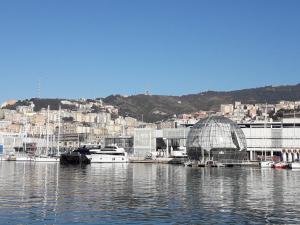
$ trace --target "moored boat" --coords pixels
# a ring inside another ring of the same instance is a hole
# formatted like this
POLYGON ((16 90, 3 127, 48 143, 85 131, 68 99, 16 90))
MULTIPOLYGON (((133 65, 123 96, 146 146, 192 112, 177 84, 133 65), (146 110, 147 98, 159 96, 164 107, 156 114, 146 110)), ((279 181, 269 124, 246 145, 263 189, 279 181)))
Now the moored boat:
POLYGON ((60 157, 56 156, 58 157, 54 156, 53 157, 49 156, 45 156, 44 157, 42 156, 38 156, 40 157, 35 157, 34 160, 36 162, 58 162, 60 161, 60 157))
POLYGON ((180 146, 176 149, 174 149, 173 148, 171 157, 178 158, 186 158, 188 157, 186 151, 186 147, 180 146))
POLYGON ((91 162, 90 158, 86 157, 90 154, 88 149, 84 148, 80 148, 70 152, 64 153, 60 155, 60 163, 63 164, 90 164, 91 162))
POLYGON ((282 162, 277 162, 279 163, 275 163, 273 166, 273 168, 278 169, 287 169, 289 167, 288 163, 282 162))
POLYGON ((191 160, 186 161, 184 164, 186 167, 192 167, 192 165, 193 165, 191 160))
POLYGON ((205 167, 217 167, 217 163, 215 161, 211 160, 207 160, 205 163, 205 167))
POLYGON ((263 168, 272 168, 274 166, 275 162, 271 161, 261 161, 260 163, 260 167, 263 168))
POLYGON ((127 153, 124 148, 119 147, 116 145, 108 145, 103 148, 99 149, 89 149, 89 155, 86 156, 91 160, 91 163, 127 163, 129 160, 127 153))
POLYGON ((6 159, 8 161, 16 161, 17 158, 15 154, 11 153, 9 154, 8 155, 6 159))
POLYGON ((34 160, 34 158, 33 157, 25 156, 16 156, 16 160, 15 161, 29 162, 33 162, 34 160))
POLYGON ((220 162, 216 162, 216 166, 219 167, 225 167, 225 164, 224 164, 220 162))

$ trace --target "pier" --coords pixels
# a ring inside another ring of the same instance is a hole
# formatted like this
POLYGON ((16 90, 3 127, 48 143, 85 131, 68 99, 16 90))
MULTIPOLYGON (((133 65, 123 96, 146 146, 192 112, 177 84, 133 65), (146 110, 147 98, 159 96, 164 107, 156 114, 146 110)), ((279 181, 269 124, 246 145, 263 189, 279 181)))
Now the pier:
POLYGON ((129 160, 130 163, 154 163, 171 164, 184 164, 184 161, 187 159, 179 158, 158 158, 148 159, 137 157, 130 157, 129 160))

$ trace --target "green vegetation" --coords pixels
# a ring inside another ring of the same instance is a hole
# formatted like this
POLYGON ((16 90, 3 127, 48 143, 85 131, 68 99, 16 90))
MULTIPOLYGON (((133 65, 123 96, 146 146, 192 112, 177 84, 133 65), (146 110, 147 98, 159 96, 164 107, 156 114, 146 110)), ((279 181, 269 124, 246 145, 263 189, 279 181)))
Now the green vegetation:
POLYGON ((228 104, 237 101, 247 104, 265 103, 266 102, 272 104, 279 102, 281 100, 293 101, 300 100, 300 84, 295 85, 283 86, 274 87, 270 86, 258 88, 224 92, 209 91, 196 94, 177 96, 146 95, 137 95, 126 97, 118 95, 112 95, 103 99, 104 103, 113 105, 119 108, 119 113, 124 116, 128 115, 141 120, 143 116, 144 121, 153 122, 166 119, 171 117, 175 114, 189 113, 204 110, 209 111, 207 110, 219 111, 221 104, 228 104))

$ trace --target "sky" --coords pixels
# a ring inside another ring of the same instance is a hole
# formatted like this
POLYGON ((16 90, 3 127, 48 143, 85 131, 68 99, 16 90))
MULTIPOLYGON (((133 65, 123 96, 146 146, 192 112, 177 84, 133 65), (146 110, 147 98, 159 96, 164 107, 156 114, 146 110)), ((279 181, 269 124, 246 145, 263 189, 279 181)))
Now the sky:
POLYGON ((300 84, 300 1, 296 0, 179 0, 41 0, 0 0, 0 72, 1 82, 0 101, 11 99, 21 99, 37 97, 48 98, 86 98, 105 97, 112 94, 130 95, 144 93, 148 91, 152 94, 179 95, 203 92, 209 90, 224 91, 272 85, 300 84))

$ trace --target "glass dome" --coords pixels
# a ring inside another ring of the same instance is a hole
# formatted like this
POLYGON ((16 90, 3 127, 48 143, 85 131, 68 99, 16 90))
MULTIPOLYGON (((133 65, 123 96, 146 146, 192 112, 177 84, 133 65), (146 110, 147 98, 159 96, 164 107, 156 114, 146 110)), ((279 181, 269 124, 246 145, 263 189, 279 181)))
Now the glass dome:
POLYGON ((192 127, 188 135, 187 140, 187 152, 190 158, 194 160, 214 160, 218 161, 227 160, 242 160, 247 159, 246 146, 246 140, 244 134, 242 130, 236 123, 229 119, 221 116, 211 116, 201 120, 192 127))

